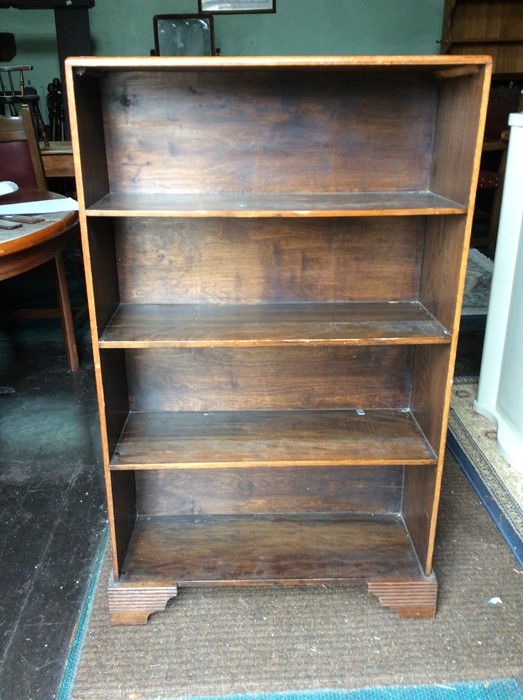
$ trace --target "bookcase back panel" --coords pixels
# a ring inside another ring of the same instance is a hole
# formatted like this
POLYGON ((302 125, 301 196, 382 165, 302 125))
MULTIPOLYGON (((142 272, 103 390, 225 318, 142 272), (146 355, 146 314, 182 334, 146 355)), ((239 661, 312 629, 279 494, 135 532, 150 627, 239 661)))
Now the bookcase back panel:
POLYGON ((223 348, 126 350, 126 361, 131 411, 204 411, 269 409, 362 408, 400 408, 409 406, 411 350, 404 346, 370 347, 280 348, 223 348))
POLYGON ((291 69, 238 71, 216 70, 145 72, 115 72, 107 74, 101 86, 110 187, 113 192, 196 193, 225 192, 318 192, 423 190, 428 188, 439 84, 433 74, 388 70, 386 80, 379 70, 305 72, 291 69))
POLYGON ((404 467, 375 466, 366 468, 324 467, 302 467, 234 469, 201 469, 177 471, 159 470, 135 472, 138 514, 151 516, 172 515, 253 513, 360 512, 399 512, 401 508, 402 488, 404 467))
POLYGON ((418 297, 425 221, 423 217, 386 217, 382 218, 280 220, 254 219, 153 219, 130 218, 115 221, 117 262, 121 302, 126 303, 233 303, 412 300, 418 297))

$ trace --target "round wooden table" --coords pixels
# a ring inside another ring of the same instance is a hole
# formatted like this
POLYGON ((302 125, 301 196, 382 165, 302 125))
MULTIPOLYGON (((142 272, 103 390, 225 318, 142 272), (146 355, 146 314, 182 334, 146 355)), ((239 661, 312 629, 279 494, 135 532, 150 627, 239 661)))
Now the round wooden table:
MULTIPOLYGON (((58 308, 65 340, 68 364, 71 371, 78 371, 79 365, 74 326, 62 254, 64 248, 78 220, 78 212, 68 212, 49 213, 38 215, 44 220, 34 223, 22 223, 20 227, 9 230, 0 228, 0 281, 10 278, 37 267, 50 260, 54 259, 54 270, 58 301, 58 308)), ((0 197, 0 205, 48 199, 60 199, 61 195, 31 191, 23 191, 0 197)), ((27 213, 32 214, 29 205, 27 213)), ((4 218, 0 209, 0 217, 4 218)))

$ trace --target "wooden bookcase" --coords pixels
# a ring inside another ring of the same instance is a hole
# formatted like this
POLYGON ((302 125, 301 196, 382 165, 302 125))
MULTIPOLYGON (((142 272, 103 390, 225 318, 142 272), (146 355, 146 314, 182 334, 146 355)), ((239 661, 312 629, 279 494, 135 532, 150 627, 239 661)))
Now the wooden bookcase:
POLYGON ((491 64, 486 57, 380 57, 220 58, 76 58, 67 60, 68 91, 89 300, 113 557, 113 576, 108 588, 112 623, 143 624, 184 586, 365 582, 382 603, 404 616, 433 617, 438 589, 432 561, 451 384, 491 64))

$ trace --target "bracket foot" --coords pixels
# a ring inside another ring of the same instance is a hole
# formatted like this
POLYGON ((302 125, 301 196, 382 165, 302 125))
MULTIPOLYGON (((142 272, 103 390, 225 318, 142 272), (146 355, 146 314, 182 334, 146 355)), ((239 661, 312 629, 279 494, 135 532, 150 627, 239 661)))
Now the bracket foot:
POLYGON ((436 576, 432 572, 431 575, 417 579, 374 579, 368 580, 368 593, 377 596, 382 607, 394 608, 402 618, 416 618, 431 619, 435 618, 438 586, 436 576))
POLYGON ((152 613, 164 610, 169 600, 177 595, 177 586, 124 586, 111 580, 108 587, 109 619, 110 623, 116 625, 145 625, 152 613))

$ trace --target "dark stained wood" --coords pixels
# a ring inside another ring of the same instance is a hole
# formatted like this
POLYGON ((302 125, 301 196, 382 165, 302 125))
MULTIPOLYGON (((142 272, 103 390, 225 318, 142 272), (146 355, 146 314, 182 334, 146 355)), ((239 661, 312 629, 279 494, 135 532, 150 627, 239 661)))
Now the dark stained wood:
POLYGON ((454 336, 459 331, 461 304, 456 305, 456 299, 462 297, 468 258, 463 259, 461 254, 468 234, 469 221, 462 217, 435 217, 427 219, 426 236, 423 259, 421 268, 419 298, 425 306, 454 336))
POLYGON ((418 562, 400 518, 396 515, 301 515, 240 515, 139 517, 136 522, 121 582, 153 585, 157 581, 176 583, 180 587, 188 585, 246 585, 260 583, 303 583, 342 582, 381 576, 418 578, 421 574, 418 562))
POLYGON ((431 571, 451 384, 491 62, 483 57, 382 57, 92 58, 68 60, 68 83, 98 390, 115 578, 109 589, 111 622, 141 625, 184 585, 238 585, 368 581, 369 591, 404 617, 434 617, 438 585, 431 571))
MULTIPOLYGON (((380 466, 370 467, 304 467, 231 469, 139 470, 134 471, 137 487, 137 507, 140 515, 168 515, 276 513, 352 512, 399 513, 401 509, 404 467, 380 466)), ((417 465, 414 470, 422 468, 417 465)))
POLYGON ((431 535, 437 491, 438 471, 436 467, 427 466, 416 469, 408 467, 405 469, 402 510, 405 525, 410 535, 413 545, 425 574, 430 574, 432 561, 432 551, 429 546, 432 540, 431 535))
POLYGON ((125 423, 129 409, 125 369, 125 356, 123 351, 115 351, 98 356, 99 366, 95 364, 100 422, 102 453, 104 461, 104 473, 107 495, 107 502, 114 576, 119 577, 136 516, 136 494, 134 474, 130 472, 111 473, 108 467, 110 457, 117 444, 125 423))
POLYGON ((100 338, 100 348, 160 347, 218 347, 300 345, 306 346, 323 345, 345 345, 418 344, 423 343, 438 344, 450 342, 450 335, 422 305, 416 302, 369 303, 314 304, 310 303, 247 305, 212 305, 208 304, 160 305, 143 304, 120 305, 100 338))
POLYGON ((89 264, 88 268, 90 275, 90 287, 93 298, 93 304, 95 311, 93 320, 94 335, 98 336, 114 314, 118 306, 120 297, 119 292, 113 231, 110 219, 101 219, 91 223, 88 233, 89 240, 88 251, 89 258, 87 262, 91 263, 91 256, 96 261, 94 265, 89 264))
POLYGON ((301 217, 305 218, 374 216, 414 216, 434 214, 463 214, 466 210, 464 204, 428 191, 348 192, 306 195, 292 192, 287 194, 271 193, 262 195, 253 193, 233 192, 206 195, 204 199, 198 194, 179 193, 175 194, 163 194, 136 192, 129 194, 113 191, 94 203, 87 211, 88 217, 109 216, 121 217, 128 216, 142 216, 161 217, 180 216, 192 218, 221 217, 253 218, 260 217, 301 217))
POLYGON ((442 441, 443 436, 442 414, 444 410, 448 391, 451 389, 452 376, 448 378, 448 369, 451 350, 450 346, 431 346, 432 353, 427 346, 417 346, 414 351, 412 370, 413 374, 412 393, 410 404, 416 420, 425 434, 435 452, 439 455, 443 455, 444 445, 442 441))
POLYGON ((408 411, 376 410, 360 415, 355 411, 268 411, 259 411, 192 413, 130 413, 123 433, 111 461, 111 467, 121 469, 138 468, 142 469, 212 467, 264 467, 395 464, 436 464, 436 458, 408 411))
POLYGON ((478 74, 473 74, 450 80, 442 79, 440 87, 440 108, 437 116, 434 146, 434 156, 430 189, 434 192, 446 196, 452 195, 456 200, 468 205, 469 214, 474 208, 477 178, 488 98, 488 90, 490 83, 491 65, 486 64, 478 74), (460 109, 453 108, 459 104, 460 109))
POLYGON ((110 483, 108 505, 109 519, 112 537, 113 570, 120 577, 126 556, 129 543, 133 532, 137 514, 136 500, 135 473, 127 471, 111 472, 108 479, 110 483))
POLYGON ((283 302, 399 301, 417 299, 423 251, 424 221, 422 217, 394 218, 385 217, 376 219, 257 219, 114 219, 121 303, 245 303, 249 304, 283 302))
POLYGON ((75 171, 75 176, 79 202, 83 211, 109 192, 108 168, 107 163, 99 81, 88 74, 81 75, 77 72, 77 81, 73 81, 72 76, 68 71, 66 76, 68 101, 75 171))
MULTIPOLYGON (((125 351, 130 408, 134 411, 210 411, 327 408, 381 408, 385 406, 408 408, 411 387, 410 364, 411 346, 391 345, 392 346, 274 347, 143 349, 125 351)), ((106 350, 105 354, 121 351, 106 350)))
MULTIPOLYGON (((256 70, 237 72, 203 69, 192 72, 108 72, 101 86, 110 188, 115 193, 193 193, 206 194, 232 192, 261 194, 419 191, 428 189, 435 114, 439 100, 433 78, 413 72, 407 81, 402 71, 389 70, 385 81, 379 72, 300 71, 291 69, 265 70, 261 66, 256 70), (157 169, 161 164, 162 178, 158 178, 157 169), (372 140, 372 148, 362 146, 372 140)), ((305 210, 319 208, 303 197, 305 210)))
POLYGON ((126 360, 124 350, 109 352, 100 353, 100 366, 97 380, 102 384, 98 386, 99 409, 103 412, 103 420, 101 420, 102 442, 105 459, 113 451, 121 433, 128 415, 129 407, 126 371, 126 360), (107 452, 105 447, 107 444, 107 452))

